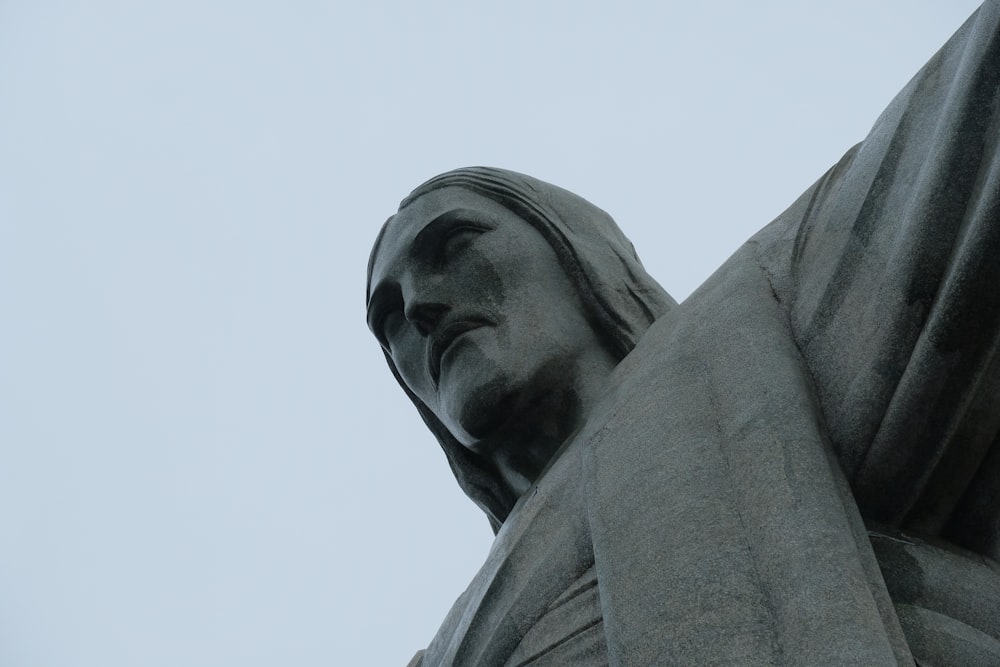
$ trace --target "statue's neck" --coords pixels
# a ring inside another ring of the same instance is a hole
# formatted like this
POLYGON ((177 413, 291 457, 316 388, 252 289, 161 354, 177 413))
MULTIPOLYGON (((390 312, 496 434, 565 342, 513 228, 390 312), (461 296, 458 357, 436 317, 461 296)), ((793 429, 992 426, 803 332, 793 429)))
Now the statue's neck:
POLYGON ((564 447, 583 427, 608 386, 608 379, 617 362, 601 350, 600 354, 586 355, 564 368, 554 371, 570 374, 576 381, 569 387, 559 392, 545 392, 538 395, 519 397, 520 408, 513 417, 489 438, 489 442, 480 443, 486 456, 495 466, 501 482, 515 498, 523 495, 555 459, 564 447))

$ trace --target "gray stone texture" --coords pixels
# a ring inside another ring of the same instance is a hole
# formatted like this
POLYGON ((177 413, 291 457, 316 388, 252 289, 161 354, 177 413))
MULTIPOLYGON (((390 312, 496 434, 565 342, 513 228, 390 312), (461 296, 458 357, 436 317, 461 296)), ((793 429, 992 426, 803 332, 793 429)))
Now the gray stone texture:
MULTIPOLYGON (((648 276, 607 214, 564 190, 512 172, 478 167, 449 173, 424 184, 401 208, 401 214, 430 192, 459 190, 501 206, 541 232, 580 294, 588 320, 617 360, 592 401, 570 392, 582 408, 568 416, 566 434, 539 470, 518 466, 443 426, 450 407, 420 395, 401 378, 401 348, 386 349, 390 366, 442 445, 462 488, 486 513, 498 534, 486 562, 413 665, 914 665, 1000 665, 1000 130, 1000 1, 988 0, 890 104, 869 134, 783 214, 740 248, 703 286, 678 306, 648 276)), ((440 358, 457 366, 488 346, 484 334, 440 358)), ((379 258, 381 238, 373 252, 375 289, 395 276, 379 258)), ((400 308, 414 291, 407 273, 396 282, 400 308)), ((434 339, 437 320, 430 319, 421 334, 434 339)))

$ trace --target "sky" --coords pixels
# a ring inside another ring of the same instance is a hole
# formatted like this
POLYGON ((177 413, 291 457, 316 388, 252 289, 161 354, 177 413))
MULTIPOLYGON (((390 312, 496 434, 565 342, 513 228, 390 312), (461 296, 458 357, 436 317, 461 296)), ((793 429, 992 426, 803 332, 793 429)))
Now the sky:
POLYGON ((430 638, 485 557, 493 537, 486 520, 458 489, 437 444, 391 376, 365 325, 365 266, 377 230, 411 188, 440 171, 476 164, 513 168, 573 190, 611 213, 634 243, 648 271, 681 301, 748 237, 778 214, 865 134, 890 99, 979 4, 970 0, 882 0, 717 2, 551 0, 378 2, 213 0, 0 0, 0 666, 25 667, 404 665, 430 638))

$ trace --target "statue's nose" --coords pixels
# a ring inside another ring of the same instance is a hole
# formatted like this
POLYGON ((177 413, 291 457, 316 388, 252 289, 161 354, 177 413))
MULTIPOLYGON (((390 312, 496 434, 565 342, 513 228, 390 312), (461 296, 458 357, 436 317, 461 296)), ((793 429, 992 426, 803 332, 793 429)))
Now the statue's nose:
POLYGON ((436 328, 442 317, 449 308, 443 304, 435 303, 416 302, 407 305, 404 311, 405 318, 411 322, 421 335, 426 336, 430 334, 436 328))

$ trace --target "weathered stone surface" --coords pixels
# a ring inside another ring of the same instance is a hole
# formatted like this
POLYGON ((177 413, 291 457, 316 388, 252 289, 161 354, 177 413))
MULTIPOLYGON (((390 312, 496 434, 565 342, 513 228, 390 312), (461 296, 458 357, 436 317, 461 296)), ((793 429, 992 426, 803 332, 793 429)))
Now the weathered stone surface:
POLYGON ((519 174, 485 167, 451 171, 419 187, 389 220, 373 251, 369 279, 369 324, 382 341, 390 367, 442 445, 462 488, 485 512, 498 534, 486 562, 414 665, 718 664, 765 665, 1000 664, 1000 163, 1000 1, 988 1, 893 101, 868 135, 782 215, 745 244, 694 294, 678 306, 647 274, 609 215, 571 193, 519 174))

